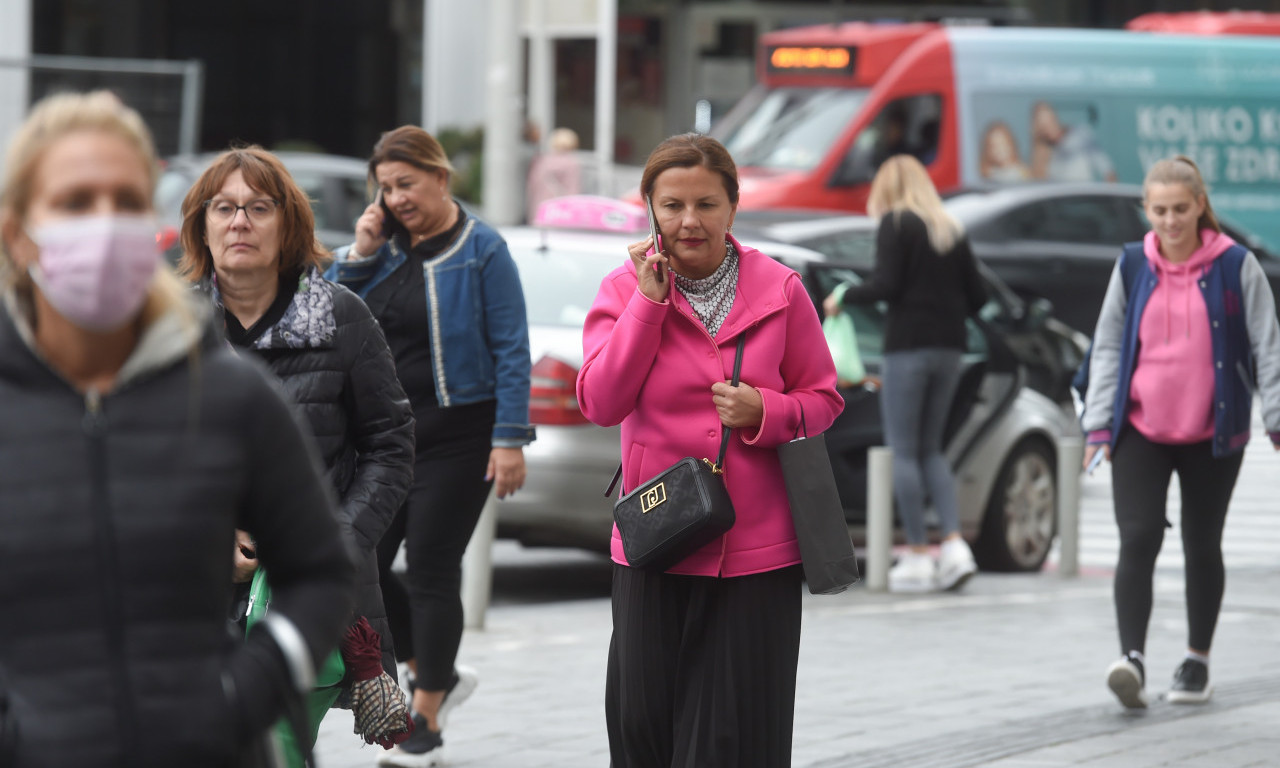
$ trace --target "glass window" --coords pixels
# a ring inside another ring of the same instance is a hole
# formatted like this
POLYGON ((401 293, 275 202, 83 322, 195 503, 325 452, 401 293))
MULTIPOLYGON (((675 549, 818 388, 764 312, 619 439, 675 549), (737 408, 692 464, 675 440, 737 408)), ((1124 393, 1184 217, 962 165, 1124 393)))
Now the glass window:
POLYGON ((1014 210, 1005 217, 1004 227, 1011 238, 1097 245, 1118 245, 1135 239, 1131 218, 1115 204, 1112 197, 1081 196, 1033 203, 1014 210))
POLYGON ((871 229, 857 231, 845 232, 823 237, 810 242, 801 243, 806 247, 816 250, 832 261, 868 267, 873 266, 875 261, 876 231, 871 229))
POLYGON ((771 91, 737 129, 723 140, 738 165, 787 170, 809 170, 817 166, 860 108, 868 93, 866 89, 810 88, 790 88, 771 91))
POLYGON ((926 165, 933 163, 937 156, 941 126, 941 96, 937 94, 922 94, 894 100, 888 103, 871 123, 856 137, 833 182, 834 186, 846 186, 870 181, 881 164, 892 155, 910 154, 926 165))

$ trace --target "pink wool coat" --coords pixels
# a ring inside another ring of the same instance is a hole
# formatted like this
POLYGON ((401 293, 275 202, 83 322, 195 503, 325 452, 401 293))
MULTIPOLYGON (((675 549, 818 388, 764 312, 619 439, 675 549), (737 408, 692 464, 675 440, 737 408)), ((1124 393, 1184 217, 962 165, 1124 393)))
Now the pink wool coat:
MULTIPOLYGON (((723 475, 736 512, 736 524, 729 532, 671 568, 668 573, 709 576, 737 576, 769 571, 801 562, 776 448, 793 437, 803 412, 809 435, 827 430, 845 404, 836 389, 836 373, 814 305, 795 271, 734 240, 740 258, 738 283, 732 308, 714 341, 694 315, 687 301, 673 288, 663 303, 654 302, 639 292, 634 267, 628 262, 606 276, 584 326, 584 361, 577 380, 577 394, 583 414, 602 427, 621 423, 624 493, 686 456, 716 460, 722 428, 712 400, 711 385, 731 379, 738 336, 747 333, 740 381, 761 391, 765 411, 759 427, 736 429, 731 435, 723 475)), ((614 562, 626 564, 616 525, 610 547, 614 562)))

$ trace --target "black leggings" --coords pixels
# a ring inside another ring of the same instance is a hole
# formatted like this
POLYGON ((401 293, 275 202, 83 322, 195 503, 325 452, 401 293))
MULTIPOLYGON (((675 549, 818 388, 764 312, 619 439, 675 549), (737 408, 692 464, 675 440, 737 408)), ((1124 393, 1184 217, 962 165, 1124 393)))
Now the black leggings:
POLYGON ((1145 643, 1153 599, 1153 572, 1166 527, 1171 527, 1166 518, 1167 495, 1172 473, 1177 472, 1182 498, 1181 533, 1185 558, 1185 587, 1188 623, 1188 647, 1206 652, 1210 649, 1224 591, 1225 577, 1221 543, 1226 514, 1243 458, 1243 451, 1219 458, 1213 457, 1210 441, 1183 445, 1155 444, 1129 426, 1121 433, 1112 458, 1113 502, 1120 535, 1120 554, 1113 585, 1122 653, 1134 650, 1145 653, 1145 643))
POLYGON ((492 406, 487 420, 481 419, 467 430, 472 434, 432 444, 431 430, 420 422, 413 485, 407 499, 378 546, 380 580, 398 660, 416 659, 418 686, 429 691, 445 690, 450 683, 463 631, 463 609, 460 595, 462 558, 493 483, 483 480, 491 450, 492 406), (403 580, 390 570, 403 540, 406 550, 407 569, 403 580))

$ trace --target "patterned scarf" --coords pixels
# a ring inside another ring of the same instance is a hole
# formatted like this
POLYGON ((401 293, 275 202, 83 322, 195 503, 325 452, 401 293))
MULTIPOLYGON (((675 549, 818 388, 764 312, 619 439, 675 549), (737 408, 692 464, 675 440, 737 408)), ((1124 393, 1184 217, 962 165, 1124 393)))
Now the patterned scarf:
POLYGON ((672 272, 674 285, 690 304, 695 315, 707 330, 710 335, 714 338, 732 308, 736 292, 739 258, 732 243, 726 242, 726 255, 720 266, 709 276, 699 279, 691 279, 672 272))

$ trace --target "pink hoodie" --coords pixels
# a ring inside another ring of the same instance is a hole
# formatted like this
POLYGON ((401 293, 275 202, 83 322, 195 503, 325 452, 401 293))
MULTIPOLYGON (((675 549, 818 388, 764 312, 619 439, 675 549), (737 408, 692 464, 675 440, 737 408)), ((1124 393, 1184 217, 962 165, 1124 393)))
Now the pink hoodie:
POLYGON ((1201 231, 1202 244, 1185 263, 1173 264, 1160 254, 1156 232, 1148 232, 1144 240, 1144 252, 1159 281, 1145 307, 1139 328, 1139 349, 1130 389, 1131 406, 1128 419, 1138 431, 1153 442, 1169 444, 1193 443, 1211 439, 1214 433, 1214 416, 1212 407, 1214 392, 1213 352, 1207 311, 1199 281, 1209 265, 1235 243, 1230 236, 1206 229, 1201 231))
MULTIPOLYGON (((712 401, 711 385, 731 378, 738 335, 747 333, 740 379, 761 393, 765 410, 760 427, 737 429, 731 435, 723 474, 738 517, 730 532, 669 569, 669 573, 710 576, 737 576, 772 570, 801 562, 776 448, 794 437, 802 406, 808 435, 825 431, 844 407, 836 388, 836 373, 814 305, 797 273, 755 250, 733 242, 740 255, 738 284, 732 308, 714 341, 693 314, 688 302, 673 288, 664 303, 653 302, 638 291, 634 267, 628 262, 605 277, 583 329, 584 362, 576 384, 581 411, 595 424, 621 424, 623 490, 629 491, 685 456, 715 460, 721 437, 720 421, 712 401)), ((627 564, 616 527, 610 547, 614 562, 627 564)))

